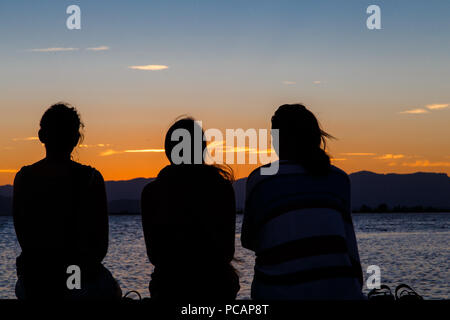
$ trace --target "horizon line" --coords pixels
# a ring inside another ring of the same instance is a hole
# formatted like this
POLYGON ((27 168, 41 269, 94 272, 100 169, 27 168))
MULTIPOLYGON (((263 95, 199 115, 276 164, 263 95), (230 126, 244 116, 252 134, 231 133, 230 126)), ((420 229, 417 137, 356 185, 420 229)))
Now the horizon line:
MULTIPOLYGON (((449 178, 450 178, 449 174, 445 172, 435 172, 419 171, 408 173, 400 173, 392 172, 382 173, 366 170, 358 170, 360 171, 356 171, 349 173, 346 174, 351 175, 358 173, 362 173, 362 172, 375 174, 380 175, 389 175, 393 174, 398 175, 406 175, 423 174, 423 173, 427 174, 431 174, 446 175, 448 179, 449 178)), ((147 177, 139 176, 141 177, 136 177, 127 179, 123 179, 103 180, 106 182, 119 182, 135 180, 140 179, 156 179, 157 177, 158 176, 152 177, 147 177)), ((234 182, 235 182, 242 179, 247 179, 248 175, 234 180, 234 182)), ((4 185, 0 185, 0 187, 13 186, 13 184, 6 184, 4 185)))

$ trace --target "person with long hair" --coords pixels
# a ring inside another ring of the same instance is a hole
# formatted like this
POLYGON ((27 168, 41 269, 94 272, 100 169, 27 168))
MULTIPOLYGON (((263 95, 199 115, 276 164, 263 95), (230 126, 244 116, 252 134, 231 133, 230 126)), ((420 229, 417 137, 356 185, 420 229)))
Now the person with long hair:
POLYGON ((182 118, 174 123, 167 132, 165 140, 165 152, 170 164, 161 170, 156 179, 148 184, 143 190, 141 203, 143 228, 148 257, 154 268, 149 287, 151 299, 218 301, 235 299, 239 286, 238 276, 231 263, 235 250, 235 222, 236 216, 234 191, 232 185, 232 172, 228 168, 205 164, 206 144, 203 132, 199 124, 191 118, 182 118))
POLYGON ((60 103, 50 106, 40 120, 39 140, 45 145, 46 154, 45 158, 31 165, 25 166, 17 173, 14 182, 13 205, 13 214, 15 230, 22 251, 17 260, 17 268, 18 280, 16 286, 16 296, 20 299, 117 299, 121 297, 121 289, 110 273, 102 264, 108 248, 108 220, 106 195, 103 177, 96 169, 73 161, 71 157, 72 152, 81 140, 83 124, 76 109, 65 103, 60 103), (74 279, 68 279, 72 274, 74 279))
POLYGON ((302 104, 281 105, 272 117, 272 130, 277 130, 279 139, 274 139, 274 146, 279 158, 279 171, 273 175, 263 175, 259 167, 248 176, 246 191, 246 201, 241 240, 243 246, 255 252, 255 270, 251 294, 253 299, 282 299, 311 299, 315 300, 332 299, 362 299, 362 272, 354 229, 351 214, 350 189, 350 181, 347 173, 330 164, 330 158, 325 150, 327 138, 332 137, 322 130, 314 114, 302 104))

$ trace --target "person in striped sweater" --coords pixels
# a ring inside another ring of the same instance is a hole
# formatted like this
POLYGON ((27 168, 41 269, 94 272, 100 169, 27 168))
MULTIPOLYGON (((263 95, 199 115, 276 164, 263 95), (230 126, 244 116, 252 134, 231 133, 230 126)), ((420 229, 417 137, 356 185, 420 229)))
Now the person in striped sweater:
POLYGON ((314 114, 302 105, 281 105, 272 118, 272 129, 278 129, 279 139, 273 143, 279 158, 279 171, 273 175, 263 175, 260 167, 252 172, 248 177, 246 191, 246 200, 241 240, 244 247, 255 252, 256 256, 251 295, 253 299, 274 300, 331 300, 342 299, 351 300, 364 299, 362 292, 363 277, 351 214, 350 183, 347 173, 330 164, 330 159, 325 151, 326 139, 332 137, 322 130, 314 114))

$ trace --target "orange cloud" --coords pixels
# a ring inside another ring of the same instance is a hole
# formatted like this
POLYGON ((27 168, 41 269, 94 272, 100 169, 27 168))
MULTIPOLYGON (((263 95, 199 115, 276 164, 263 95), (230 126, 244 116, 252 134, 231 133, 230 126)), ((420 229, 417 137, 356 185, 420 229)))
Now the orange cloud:
POLYGON ((104 152, 100 153, 100 156, 108 156, 116 154, 133 153, 160 153, 165 152, 165 149, 145 149, 127 150, 120 150, 120 151, 109 149, 104 152))
POLYGON ((124 153, 120 151, 110 150, 106 150, 108 151, 105 151, 101 153, 100 152, 100 156, 108 156, 120 153, 124 153))
POLYGON ((162 70, 170 68, 169 67, 165 65, 142 65, 138 66, 129 66, 128 68, 137 70, 152 71, 157 71, 162 70))
POLYGON ((431 105, 426 105, 426 109, 427 108, 430 110, 437 110, 444 109, 450 106, 448 105, 450 104, 429 104, 431 105))
POLYGON ((253 154, 266 154, 271 153, 276 151, 272 149, 261 149, 244 147, 235 147, 233 148, 225 148, 224 152, 231 153, 247 152, 253 154))
POLYGON ((450 167, 450 162, 431 162, 428 160, 418 160, 412 163, 402 163, 402 166, 413 167, 450 167))
POLYGON ((19 170, 14 169, 0 169, 0 173, 15 173, 19 170))
POLYGON ((228 147, 225 145, 225 141, 221 140, 223 141, 216 141, 210 142, 207 146, 208 150, 212 149, 226 153, 234 153, 247 152, 253 154, 268 154, 276 151, 272 148, 266 149, 250 148, 246 146, 244 147, 228 147))
POLYGON ((375 153, 341 153, 342 155, 351 156, 373 156, 377 154, 375 153))
POLYGON ((424 114, 429 113, 429 111, 425 109, 419 108, 415 108, 417 109, 405 110, 407 111, 398 112, 401 114, 424 114))
POLYGON ((400 159, 405 157, 405 155, 401 154, 385 154, 375 158, 376 159, 382 160, 395 159, 400 159))
POLYGON ((14 138, 11 140, 16 141, 36 141, 40 139, 37 137, 26 137, 24 138, 14 138))
POLYGON ((111 145, 109 144, 95 144, 91 145, 85 144, 80 144, 79 147, 82 148, 89 148, 98 147, 102 148, 103 147, 107 147, 111 145))
POLYGON ((396 166, 398 164, 394 162, 391 162, 387 165, 391 167, 393 166, 396 166))
POLYGON ((137 150, 126 150, 123 152, 128 153, 158 153, 165 152, 165 149, 139 149, 137 150))

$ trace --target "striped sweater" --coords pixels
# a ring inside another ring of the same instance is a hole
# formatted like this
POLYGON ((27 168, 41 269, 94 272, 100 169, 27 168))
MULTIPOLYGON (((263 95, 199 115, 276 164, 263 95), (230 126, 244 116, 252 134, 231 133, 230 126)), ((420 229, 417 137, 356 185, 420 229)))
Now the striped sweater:
POLYGON ((350 194, 350 182, 346 173, 332 165, 328 175, 316 176, 308 174, 302 166, 294 162, 283 160, 279 164, 279 172, 274 175, 260 175, 260 167, 251 173, 247 181, 246 201, 241 240, 244 247, 254 251, 256 255, 254 279, 252 285, 252 299, 362 299, 362 273, 351 215, 350 194))

